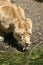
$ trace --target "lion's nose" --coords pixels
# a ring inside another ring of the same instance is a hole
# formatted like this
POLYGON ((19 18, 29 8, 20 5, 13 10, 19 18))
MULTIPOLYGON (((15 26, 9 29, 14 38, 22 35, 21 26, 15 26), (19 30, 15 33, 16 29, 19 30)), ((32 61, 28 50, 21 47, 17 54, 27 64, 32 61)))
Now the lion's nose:
POLYGON ((30 46, 30 44, 28 43, 24 43, 26 44, 25 48, 28 50, 30 46))
POLYGON ((25 43, 25 48, 24 46, 23 50, 28 50, 30 46, 29 43, 25 43))
POLYGON ((27 45, 25 46, 30 46, 32 44, 28 43, 24 43, 27 45))
POLYGON ((26 43, 25 42, 26 47, 30 47, 31 45, 32 44, 26 43))
POLYGON ((29 43, 25 43, 27 48, 28 45, 29 47, 29 43))

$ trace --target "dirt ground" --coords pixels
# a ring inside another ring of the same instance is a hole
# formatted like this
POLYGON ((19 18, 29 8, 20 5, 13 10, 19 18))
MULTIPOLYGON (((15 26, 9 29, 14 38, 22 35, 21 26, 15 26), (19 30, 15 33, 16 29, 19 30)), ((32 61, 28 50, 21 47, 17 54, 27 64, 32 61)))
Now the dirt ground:
MULTIPOLYGON (((36 44, 40 43, 43 44, 43 2, 39 2, 34 0, 14 0, 14 4, 15 3, 23 8, 25 12, 27 18, 28 16, 33 22, 33 27, 31 39, 32 43, 36 44)), ((2 43, 4 42, 0 43, 0 49, 1 47, 3 51, 4 48, 6 46, 2 43), (4 46, 4 47, 3 48, 3 46, 4 46)))

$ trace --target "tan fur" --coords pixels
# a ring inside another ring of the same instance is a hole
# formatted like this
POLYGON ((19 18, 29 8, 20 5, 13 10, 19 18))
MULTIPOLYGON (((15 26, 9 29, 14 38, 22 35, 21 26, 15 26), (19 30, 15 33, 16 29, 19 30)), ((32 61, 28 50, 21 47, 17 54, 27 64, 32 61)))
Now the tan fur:
POLYGON ((6 33, 6 34, 10 32, 13 32, 14 39, 15 37, 24 47, 25 45, 25 43, 29 43, 30 45, 30 37, 32 33, 32 22, 29 18, 25 18, 25 14, 23 9, 19 6, 15 5, 17 4, 13 4, 9 1, 11 0, 0 0, 0 29, 4 30, 6 33))

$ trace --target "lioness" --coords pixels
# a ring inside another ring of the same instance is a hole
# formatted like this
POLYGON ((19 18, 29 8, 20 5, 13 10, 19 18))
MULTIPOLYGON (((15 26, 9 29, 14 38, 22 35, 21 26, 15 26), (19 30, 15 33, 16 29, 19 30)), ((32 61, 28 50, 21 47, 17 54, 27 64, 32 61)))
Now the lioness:
MULTIPOLYGON (((23 46, 23 50, 28 49, 28 45, 30 45, 31 44, 30 39, 30 37, 32 33, 32 22, 29 18, 25 18, 25 14, 23 9, 19 6, 15 4, 13 4, 9 1, 11 0, 0 0, 0 30, 3 30, 7 35, 9 32, 13 32, 13 35, 16 40, 18 40, 19 43, 23 46)), ((1 32, 0 34, 1 35, 1 32)), ((3 32, 3 34, 4 34, 4 33, 3 32)), ((1 38, 2 38, 3 37, 1 37, 1 38)))

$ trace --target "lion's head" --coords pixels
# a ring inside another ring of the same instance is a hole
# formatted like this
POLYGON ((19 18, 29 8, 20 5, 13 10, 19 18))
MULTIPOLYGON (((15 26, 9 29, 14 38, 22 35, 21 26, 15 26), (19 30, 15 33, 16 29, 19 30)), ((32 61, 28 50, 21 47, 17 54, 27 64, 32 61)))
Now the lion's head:
POLYGON ((32 21, 30 19, 26 18, 26 20, 21 22, 20 22, 17 20, 14 25, 15 26, 13 36, 14 34, 14 36, 23 47, 24 47, 23 50, 28 48, 28 47, 30 44, 30 38, 32 31, 32 21))

